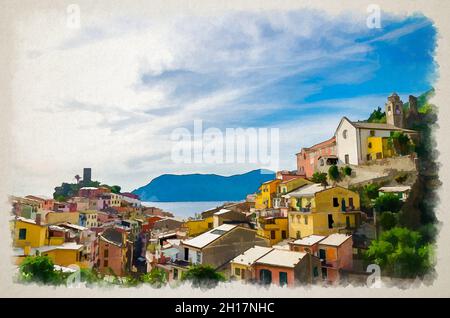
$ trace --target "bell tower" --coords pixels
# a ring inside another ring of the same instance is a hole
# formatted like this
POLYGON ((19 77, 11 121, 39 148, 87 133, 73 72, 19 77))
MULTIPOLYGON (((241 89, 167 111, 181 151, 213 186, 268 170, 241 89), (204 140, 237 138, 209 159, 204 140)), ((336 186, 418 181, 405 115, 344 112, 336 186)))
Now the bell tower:
POLYGON ((388 100, 385 105, 386 119, 387 124, 389 124, 393 125, 397 127, 404 128, 404 122, 403 103, 400 99, 400 98, 395 92, 390 96, 389 95, 388 100))

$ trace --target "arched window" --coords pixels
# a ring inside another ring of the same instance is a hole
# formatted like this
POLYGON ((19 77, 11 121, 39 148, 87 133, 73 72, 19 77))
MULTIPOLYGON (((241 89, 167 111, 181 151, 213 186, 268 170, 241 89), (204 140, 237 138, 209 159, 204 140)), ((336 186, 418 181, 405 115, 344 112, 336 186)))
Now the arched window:
POLYGON ((345 129, 342 134, 343 138, 346 139, 347 139, 348 131, 345 129))

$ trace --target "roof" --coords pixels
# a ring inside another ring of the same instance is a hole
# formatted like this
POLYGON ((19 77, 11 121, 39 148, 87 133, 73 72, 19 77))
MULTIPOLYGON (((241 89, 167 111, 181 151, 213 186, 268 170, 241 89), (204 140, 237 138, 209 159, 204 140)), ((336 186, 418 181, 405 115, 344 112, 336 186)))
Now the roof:
POLYGON ((278 249, 274 249, 256 261, 256 263, 285 267, 289 267, 291 268, 295 267, 307 253, 291 251, 278 249))
MULTIPOLYGON (((38 225, 35 220, 22 217, 17 217, 16 220, 19 221, 20 221, 31 224, 38 225)), ((47 224, 42 224, 42 222, 40 226, 44 226, 47 224)))
POLYGON ((323 240, 326 236, 315 235, 311 235, 300 239, 296 240, 292 243, 294 244, 299 245, 311 246, 323 240))
POLYGON ((387 187, 383 187, 379 188, 379 191, 384 192, 402 192, 409 191, 411 190, 411 186, 385 186, 387 187))
POLYGON ((214 215, 220 215, 225 214, 232 211, 233 210, 226 209, 222 209, 219 211, 214 213, 214 215))
POLYGON ((53 198, 49 196, 43 195, 28 195, 24 197, 27 198, 33 198, 44 201, 45 200, 53 200, 53 198))
POLYGON ((288 197, 310 197, 314 196, 317 192, 323 191, 324 189, 328 189, 332 188, 330 186, 326 187, 325 187, 319 183, 316 183, 312 184, 308 184, 301 187, 294 191, 293 191, 286 195, 288 197))
POLYGON ((224 224, 211 230, 205 233, 199 235, 194 238, 184 241, 183 240, 183 245, 186 245, 191 246, 197 248, 203 248, 210 244, 214 241, 222 236, 226 233, 232 230, 238 226, 236 225, 224 224))
POLYGON ((416 131, 399 127, 390 124, 384 123, 379 123, 359 122, 351 122, 351 124, 357 128, 364 129, 384 130, 393 130, 398 131, 413 132, 415 133, 416 131))
POLYGON ((313 145, 314 146, 308 147, 303 147, 302 150, 306 151, 308 151, 306 152, 315 150, 320 149, 323 147, 327 147, 336 142, 336 140, 335 136, 334 136, 329 139, 318 143, 313 145))
POLYGON ((231 262, 236 264, 247 265, 251 265, 260 258, 268 253, 273 250, 273 248, 267 247, 256 246, 254 247, 249 249, 242 254, 239 255, 234 258, 231 262))
POLYGON ((339 246, 352 237, 351 234, 349 237, 348 235, 335 233, 330 235, 320 242, 320 244, 334 246, 339 246))
MULTIPOLYGON (((75 243, 76 242, 67 242, 60 245, 48 245, 35 248, 31 248, 30 255, 35 255, 38 250, 39 252, 40 253, 45 253, 54 250, 78 250, 84 247, 83 246, 83 245, 75 243)), ((20 256, 24 254, 23 249, 21 248, 14 248, 13 252, 15 256, 20 256)))
POLYGON ((104 239, 106 241, 119 246, 122 246, 123 242, 123 236, 122 238, 123 233, 119 230, 116 228, 106 228, 102 234, 101 233, 100 238, 104 239))
POLYGON ((88 229, 89 228, 85 227, 79 225, 68 223, 63 223, 59 225, 62 226, 67 227, 81 231, 88 230, 88 229))
POLYGON ((84 187, 80 188, 80 190, 96 190, 99 188, 95 187, 84 187))

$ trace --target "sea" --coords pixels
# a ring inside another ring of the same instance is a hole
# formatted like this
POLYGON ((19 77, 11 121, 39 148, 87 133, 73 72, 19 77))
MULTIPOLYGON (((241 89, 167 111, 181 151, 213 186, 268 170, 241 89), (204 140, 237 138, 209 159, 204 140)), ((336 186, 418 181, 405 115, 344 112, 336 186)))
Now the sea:
POLYGON ((218 207, 222 205, 228 201, 211 201, 189 202, 154 202, 148 201, 146 202, 142 202, 143 205, 147 207, 156 207, 168 212, 171 212, 175 217, 183 219, 187 219, 189 217, 194 217, 195 213, 200 213, 204 211, 218 207))

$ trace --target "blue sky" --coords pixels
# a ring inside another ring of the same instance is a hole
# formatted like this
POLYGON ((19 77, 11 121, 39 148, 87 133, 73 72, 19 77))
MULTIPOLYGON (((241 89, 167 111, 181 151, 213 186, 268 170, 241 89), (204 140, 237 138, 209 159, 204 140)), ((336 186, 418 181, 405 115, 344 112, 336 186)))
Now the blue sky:
POLYGON ((89 165, 103 182, 121 184, 129 191, 164 173, 210 173, 229 174, 240 173, 259 167, 249 164, 197 165, 179 165, 170 161, 170 132, 179 127, 191 128, 194 120, 203 120, 205 128, 270 127, 280 128, 280 169, 295 169, 295 154, 301 148, 331 137, 340 118, 344 115, 354 120, 366 119, 373 109, 384 104, 388 95, 395 91, 406 101, 409 94, 418 95, 430 89, 437 76, 437 68, 433 61, 436 33, 431 21, 420 15, 406 17, 382 13, 381 29, 369 29, 366 24, 366 12, 348 12, 335 16, 316 10, 236 12, 197 16, 182 15, 149 19, 143 16, 125 16, 118 11, 101 17, 84 12, 82 28, 75 30, 60 29, 58 17, 40 15, 31 20, 18 22, 17 67, 13 84, 16 103, 15 125, 30 128, 16 131, 16 152, 15 171, 18 189, 31 188, 42 182, 42 176, 47 176, 49 185, 54 185, 89 165), (53 148, 64 149, 54 156, 53 148), (34 31, 38 26, 41 31, 37 37, 34 31))

